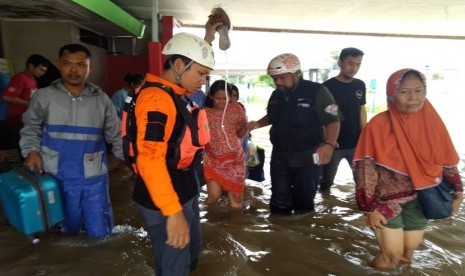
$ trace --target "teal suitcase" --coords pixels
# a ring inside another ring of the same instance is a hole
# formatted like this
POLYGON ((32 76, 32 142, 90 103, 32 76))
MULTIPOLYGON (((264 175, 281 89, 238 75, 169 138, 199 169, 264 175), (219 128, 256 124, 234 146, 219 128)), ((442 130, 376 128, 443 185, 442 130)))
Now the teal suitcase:
POLYGON ((30 171, 23 167, 0 174, 0 199, 3 211, 9 223, 31 240, 34 244, 38 242, 37 234, 43 233, 59 224, 64 218, 63 208, 61 194, 57 183, 55 179, 49 175, 42 175, 30 171))

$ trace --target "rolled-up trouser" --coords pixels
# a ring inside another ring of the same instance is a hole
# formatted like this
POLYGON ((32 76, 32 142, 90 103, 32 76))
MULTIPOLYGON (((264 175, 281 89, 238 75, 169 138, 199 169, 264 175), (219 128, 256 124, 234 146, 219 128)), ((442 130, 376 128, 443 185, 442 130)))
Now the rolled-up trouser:
POLYGON ((85 179, 73 181, 65 180, 58 180, 64 196, 64 201, 65 217, 63 227, 65 233, 78 233, 83 228, 85 228, 87 236, 99 238, 105 237, 111 235, 113 228, 113 219, 108 187, 108 175, 104 175, 90 179, 85 179))
POLYGON ((270 212, 277 214, 290 214, 294 211, 314 211, 314 200, 317 188, 321 170, 318 166, 312 164, 296 167, 292 167, 272 161, 270 165, 271 187, 272 193, 270 203, 270 212))
POLYGON ((183 205, 183 212, 186 220, 190 228, 190 244, 182 249, 178 248, 174 248, 166 244, 167 237, 166 226, 166 218, 160 211, 149 209, 139 205, 140 210, 146 224, 147 230, 151 240, 153 253, 155 260, 155 275, 160 276, 184 276, 189 275, 189 271, 193 270, 197 265, 202 243, 200 228, 200 220, 198 200, 198 195, 183 205))

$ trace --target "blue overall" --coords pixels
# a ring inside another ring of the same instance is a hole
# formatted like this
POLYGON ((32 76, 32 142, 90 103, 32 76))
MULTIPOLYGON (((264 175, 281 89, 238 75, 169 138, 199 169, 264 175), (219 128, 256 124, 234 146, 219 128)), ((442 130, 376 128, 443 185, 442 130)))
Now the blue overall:
POLYGON ((112 213, 109 196, 109 185, 107 162, 106 143, 112 144, 112 153, 119 159, 123 159, 121 131, 121 122, 111 101, 105 93, 95 85, 87 84, 84 90, 77 96, 73 96, 58 79, 51 86, 41 89, 34 94, 23 117, 24 127, 21 131, 21 138, 20 143, 22 154, 26 158, 31 151, 40 152, 43 169, 57 179, 63 193, 65 214, 64 231, 68 233, 77 233, 84 227, 89 237, 106 237, 112 233, 113 223, 112 213))
POLYGON ((44 162, 52 162, 55 164, 43 164, 47 168, 57 167, 57 173, 55 177, 58 181, 64 197, 64 207, 65 211, 64 230, 68 233, 74 233, 79 232, 84 227, 89 237, 104 237, 111 234, 113 226, 113 221, 108 189, 108 173, 101 174, 102 171, 106 171, 107 164, 106 147, 105 143, 103 139, 91 140, 85 140, 85 137, 102 137, 102 129, 89 127, 65 126, 52 126, 48 125, 42 139, 42 149, 47 148, 47 152, 56 152, 56 158, 44 158, 44 162), (60 137, 67 137, 68 139, 50 137, 49 132, 60 133, 60 137), (70 139, 73 135, 75 139, 70 139))

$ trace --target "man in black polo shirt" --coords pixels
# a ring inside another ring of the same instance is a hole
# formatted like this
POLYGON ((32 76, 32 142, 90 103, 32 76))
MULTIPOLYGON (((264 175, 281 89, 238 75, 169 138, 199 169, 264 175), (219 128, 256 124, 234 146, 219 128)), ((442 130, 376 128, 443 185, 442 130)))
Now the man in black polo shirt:
POLYGON ((327 87, 335 99, 343 118, 341 122, 340 132, 337 141, 338 146, 334 152, 330 163, 323 166, 323 171, 320 183, 320 191, 329 191, 333 183, 341 160, 345 159, 352 165, 353 156, 361 130, 367 121, 367 115, 365 106, 366 102, 366 87, 363 81, 354 77, 357 73, 361 65, 364 53, 360 50, 356 48, 344 48, 341 52, 339 57, 338 64, 340 71, 338 75, 324 82, 323 85, 327 87))

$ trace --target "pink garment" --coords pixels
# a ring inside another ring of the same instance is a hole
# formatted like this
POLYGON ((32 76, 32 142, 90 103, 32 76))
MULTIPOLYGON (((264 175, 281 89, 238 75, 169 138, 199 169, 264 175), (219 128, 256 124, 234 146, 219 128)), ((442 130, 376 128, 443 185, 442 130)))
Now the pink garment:
POLYGON ((245 155, 242 146, 242 137, 238 137, 237 133, 241 127, 245 124, 245 113, 243 108, 237 103, 230 103, 227 105, 222 128, 221 124, 223 116, 223 111, 211 108, 206 108, 207 116, 209 122, 209 126, 211 134, 211 140, 205 147, 205 157, 203 163, 206 182, 214 181, 220 185, 224 190, 242 194, 244 189, 245 175, 245 155))

